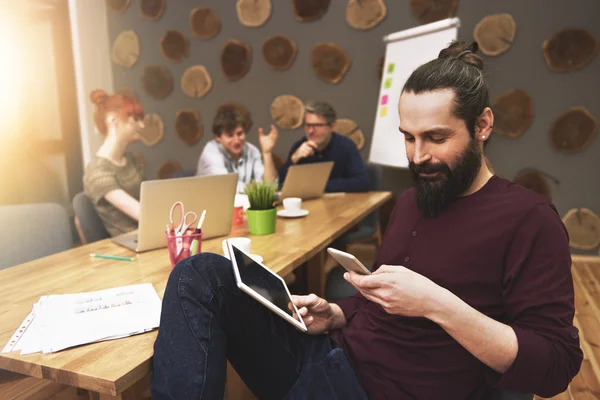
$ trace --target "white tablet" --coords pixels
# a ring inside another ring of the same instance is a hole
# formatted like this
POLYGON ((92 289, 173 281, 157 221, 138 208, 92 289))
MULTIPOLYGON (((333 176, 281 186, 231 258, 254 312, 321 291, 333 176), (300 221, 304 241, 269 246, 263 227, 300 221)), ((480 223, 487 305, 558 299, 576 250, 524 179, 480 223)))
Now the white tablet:
POLYGON ((362 275, 366 275, 371 274, 371 271, 362 264, 354 255, 332 248, 327 248, 328 253, 344 267, 348 271, 352 271, 362 275))
POLYGON ((251 258, 244 252, 227 240, 227 246, 232 264, 237 285, 240 289, 270 309, 278 315, 299 329, 305 332, 308 330, 298 312, 298 310, 292 302, 290 293, 283 279, 262 264, 257 262, 251 258), (293 310, 288 307, 291 303, 293 310))

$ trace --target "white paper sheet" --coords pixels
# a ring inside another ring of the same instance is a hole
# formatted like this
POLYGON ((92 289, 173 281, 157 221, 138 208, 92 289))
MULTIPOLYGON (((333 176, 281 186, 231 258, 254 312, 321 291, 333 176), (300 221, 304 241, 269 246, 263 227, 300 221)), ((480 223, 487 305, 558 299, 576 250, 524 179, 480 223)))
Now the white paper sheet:
POLYGON ((40 352, 47 353, 59 351, 74 346, 124 337, 146 332, 158 327, 160 319, 161 301, 152 284, 140 284, 87 293, 44 296, 33 306, 34 317, 24 335, 20 339, 9 351, 21 351, 22 355, 40 352))

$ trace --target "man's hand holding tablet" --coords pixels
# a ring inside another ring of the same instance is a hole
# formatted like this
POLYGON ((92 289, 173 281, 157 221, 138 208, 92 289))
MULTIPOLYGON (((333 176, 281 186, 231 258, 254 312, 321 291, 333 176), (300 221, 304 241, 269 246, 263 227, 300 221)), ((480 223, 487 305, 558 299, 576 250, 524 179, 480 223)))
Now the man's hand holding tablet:
POLYGON ((346 318, 340 307, 334 303, 330 303, 314 294, 303 296, 292 295, 291 297, 294 305, 298 310, 310 334, 321 334, 336 329, 340 329, 346 325, 346 318))

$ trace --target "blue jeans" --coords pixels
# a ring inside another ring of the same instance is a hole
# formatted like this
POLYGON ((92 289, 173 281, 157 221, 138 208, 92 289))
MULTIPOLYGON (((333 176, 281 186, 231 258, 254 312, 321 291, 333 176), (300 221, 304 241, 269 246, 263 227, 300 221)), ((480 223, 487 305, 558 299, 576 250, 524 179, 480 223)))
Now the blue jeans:
POLYGON ((343 352, 327 335, 311 335, 303 333, 237 288, 230 260, 216 254, 202 253, 179 263, 170 275, 164 295, 159 332, 154 348, 152 383, 152 396, 153 400, 168 399, 223 399, 225 385, 227 359, 258 399, 350 399, 363 400, 369 398, 343 352))

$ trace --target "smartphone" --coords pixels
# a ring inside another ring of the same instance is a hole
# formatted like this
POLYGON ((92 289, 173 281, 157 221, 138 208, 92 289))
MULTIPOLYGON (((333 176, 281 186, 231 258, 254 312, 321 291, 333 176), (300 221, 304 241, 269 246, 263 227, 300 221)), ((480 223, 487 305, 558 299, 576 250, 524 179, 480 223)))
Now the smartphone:
POLYGON ((327 252, 336 260, 348 271, 352 271, 362 275, 368 275, 372 272, 362 264, 354 255, 332 248, 327 248, 327 252))

